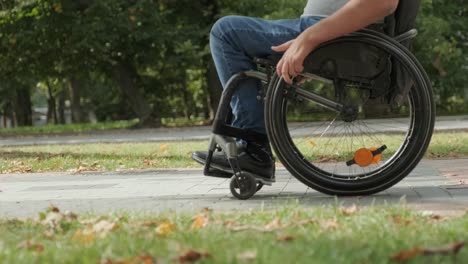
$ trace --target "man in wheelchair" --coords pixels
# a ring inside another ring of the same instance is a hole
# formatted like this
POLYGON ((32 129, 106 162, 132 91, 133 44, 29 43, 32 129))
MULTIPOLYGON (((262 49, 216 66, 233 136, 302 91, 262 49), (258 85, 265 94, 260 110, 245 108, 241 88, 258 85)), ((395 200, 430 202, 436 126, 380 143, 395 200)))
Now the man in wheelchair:
MULTIPOLYGON (((298 19, 286 20, 266 20, 257 18, 236 16, 228 16, 217 21, 210 33, 210 47, 221 82, 224 88, 230 78, 238 72, 258 69, 253 58, 283 54, 276 66, 276 73, 283 78, 285 82, 291 84, 296 76, 304 70, 304 59, 317 47, 323 43, 366 27, 371 24, 382 20, 396 10, 398 6, 398 0, 308 0, 302 16, 298 19)), ((253 79, 249 79, 242 82, 232 98, 231 105, 233 117, 232 126, 243 129, 254 131, 264 135, 265 140, 254 141, 238 140, 238 164, 241 169, 267 179, 274 179, 275 164, 270 146, 266 134, 264 118, 264 107, 263 96, 259 95, 261 88, 261 81, 253 79)), ((211 167, 225 173, 229 178, 233 171, 224 151, 215 152, 211 160, 211 167)), ((206 151, 197 151, 192 154, 193 159, 202 164, 206 162, 208 154, 206 151)))

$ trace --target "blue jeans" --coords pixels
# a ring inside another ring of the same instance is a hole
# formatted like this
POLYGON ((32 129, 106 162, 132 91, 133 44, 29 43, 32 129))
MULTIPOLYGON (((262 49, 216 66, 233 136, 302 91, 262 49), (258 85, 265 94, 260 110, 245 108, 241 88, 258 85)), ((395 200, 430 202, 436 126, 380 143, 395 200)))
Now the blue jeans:
MULTIPOLYGON (((253 57, 265 57, 269 55, 278 54, 271 49, 272 46, 279 45, 297 37, 303 31, 320 20, 318 17, 302 17, 298 19, 286 20, 266 20, 257 18, 237 16, 226 16, 217 21, 211 30, 210 39, 210 48, 221 83, 224 87, 229 79, 235 74, 242 71, 251 70, 256 70, 257 66, 253 61, 253 57)), ((239 128, 250 129, 266 135, 264 120, 264 106, 263 101, 257 99, 260 87, 260 81, 251 79, 242 82, 233 97, 231 102, 231 106, 233 113, 233 120, 232 125, 239 128)))

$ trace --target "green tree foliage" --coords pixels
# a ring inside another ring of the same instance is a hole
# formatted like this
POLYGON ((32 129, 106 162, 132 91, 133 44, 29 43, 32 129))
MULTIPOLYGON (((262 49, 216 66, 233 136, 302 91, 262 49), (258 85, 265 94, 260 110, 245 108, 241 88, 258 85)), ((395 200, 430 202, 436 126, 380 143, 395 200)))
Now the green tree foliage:
MULTIPOLYGON (((87 110, 95 110, 100 121, 139 117, 141 126, 160 126, 160 117, 170 116, 174 110, 188 118, 202 114, 207 117, 214 112, 215 93, 219 93, 209 51, 209 31, 216 20, 224 15, 234 14, 261 17, 268 19, 295 18, 301 14, 305 0, 241 0, 237 1, 217 0, 176 0, 21 0, 0 0, 0 107, 5 114, 17 111, 28 112, 17 107, 39 87, 47 87, 49 98, 49 111, 63 112, 64 99, 70 100, 75 123, 86 121, 84 115, 87 110)), ((467 6, 464 0, 424 0, 418 23, 420 34, 414 45, 415 52, 430 74, 438 95, 438 103, 449 111, 459 110, 456 103, 463 95, 467 76, 464 72, 467 66, 467 6)))
POLYGON ((414 48, 416 55, 430 75, 437 97, 437 103, 441 112, 453 112, 462 111, 467 109, 467 102, 462 100, 466 90, 468 81, 468 36, 467 25, 468 27, 468 4, 466 0, 454 0, 450 1, 442 0, 422 0, 421 14, 418 18, 418 28, 420 33, 415 42, 414 48))

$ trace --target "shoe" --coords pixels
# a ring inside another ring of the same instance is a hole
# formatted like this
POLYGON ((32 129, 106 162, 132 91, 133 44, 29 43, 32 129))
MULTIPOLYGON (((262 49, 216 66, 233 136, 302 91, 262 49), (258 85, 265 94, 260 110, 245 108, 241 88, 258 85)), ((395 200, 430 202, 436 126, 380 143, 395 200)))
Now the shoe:
MULTIPOLYGON (((275 161, 271 153, 269 146, 264 146, 254 143, 248 143, 246 147, 239 147, 238 162, 241 170, 246 171, 259 176, 268 180, 274 179, 275 169, 275 161)), ((224 151, 214 152, 211 162, 210 167, 224 172, 233 174, 233 170, 224 151)), ((208 151, 196 151, 192 153, 192 159, 197 162, 203 165, 205 164, 208 155, 208 151)))
MULTIPOLYGON (((210 167, 227 173, 233 174, 233 171, 228 160, 225 152, 223 151, 217 151, 219 152, 214 152, 211 161, 210 167)), ((198 163, 202 165, 205 165, 208 154, 208 151, 196 151, 192 153, 192 159, 198 163)))

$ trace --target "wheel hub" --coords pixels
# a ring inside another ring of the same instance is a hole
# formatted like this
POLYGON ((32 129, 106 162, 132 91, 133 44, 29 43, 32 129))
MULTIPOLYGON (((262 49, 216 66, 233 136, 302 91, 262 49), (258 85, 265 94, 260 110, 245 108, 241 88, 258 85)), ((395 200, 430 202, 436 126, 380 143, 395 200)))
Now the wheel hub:
POLYGON ((343 108, 343 109, 340 114, 343 121, 350 123, 356 120, 358 116, 358 109, 356 106, 350 105, 345 105, 343 108))

